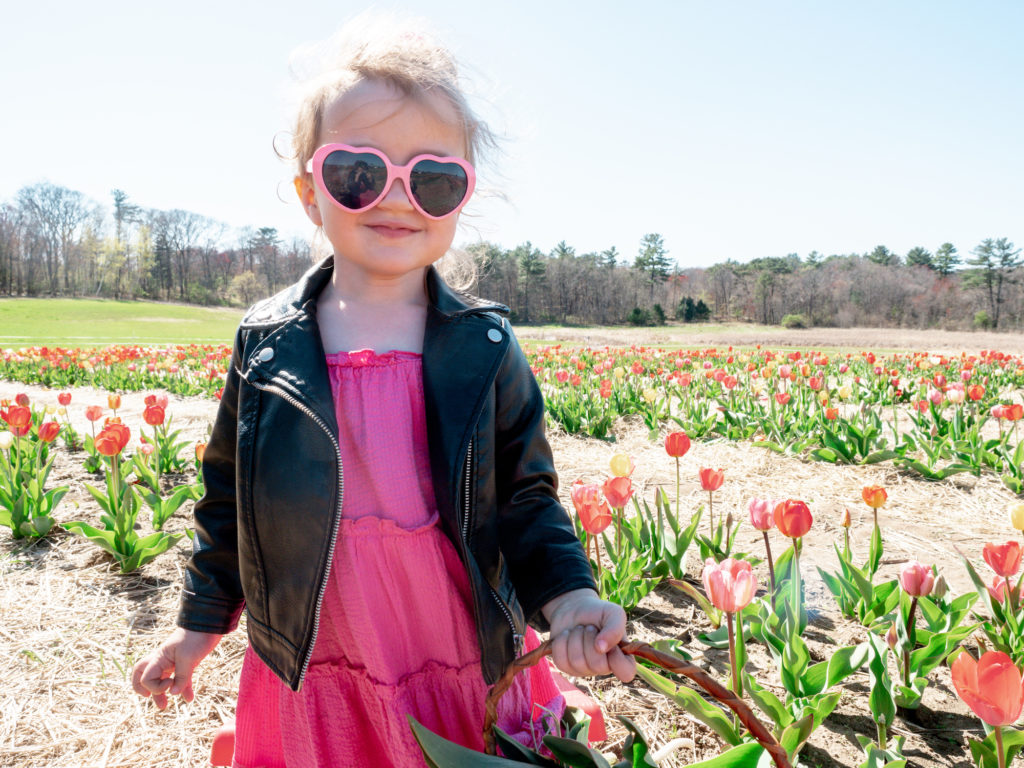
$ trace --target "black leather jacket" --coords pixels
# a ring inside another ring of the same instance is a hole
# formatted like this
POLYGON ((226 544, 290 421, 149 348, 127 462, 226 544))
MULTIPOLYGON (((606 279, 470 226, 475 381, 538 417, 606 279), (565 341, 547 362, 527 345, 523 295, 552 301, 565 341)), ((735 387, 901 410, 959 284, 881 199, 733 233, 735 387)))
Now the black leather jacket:
MULTIPOLYGON (((341 516, 344 475, 338 449, 336 417, 316 315, 316 298, 331 277, 334 262, 327 258, 287 290, 251 308, 237 331, 231 365, 202 468, 207 493, 195 506, 195 536, 177 623, 190 630, 221 634, 234 630, 244 606, 250 643, 259 656, 292 690, 300 689, 317 632, 320 605, 341 516)), ((452 291, 431 267, 425 280, 429 300, 422 365, 430 459, 435 498, 445 532, 454 543, 469 574, 485 681, 493 683, 518 651, 526 620, 542 631, 548 628, 539 609, 551 599, 572 589, 595 586, 590 568, 567 515, 556 497, 557 478, 544 434, 544 408, 540 390, 503 316, 506 309, 452 291)))

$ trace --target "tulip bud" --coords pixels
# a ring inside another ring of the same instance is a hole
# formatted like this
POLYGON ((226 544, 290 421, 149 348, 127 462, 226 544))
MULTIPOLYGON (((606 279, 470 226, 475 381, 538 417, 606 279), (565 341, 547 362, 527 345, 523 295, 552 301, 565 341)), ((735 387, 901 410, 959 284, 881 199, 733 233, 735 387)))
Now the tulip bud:
POLYGON ((935 599, 940 600, 946 595, 949 590, 948 584, 943 575, 940 574, 935 580, 931 594, 935 599))
POLYGON ((840 525, 845 528, 851 528, 851 517, 848 508, 844 508, 844 510, 841 516, 840 525))
POLYGON ((6 450, 10 449, 14 442, 14 436, 12 432, 4 430, 6 431, 0 431, 0 450, 6 450))
POLYGON ((898 638, 895 625, 890 625, 890 627, 886 634, 885 639, 888 646, 895 653, 898 642, 898 638))

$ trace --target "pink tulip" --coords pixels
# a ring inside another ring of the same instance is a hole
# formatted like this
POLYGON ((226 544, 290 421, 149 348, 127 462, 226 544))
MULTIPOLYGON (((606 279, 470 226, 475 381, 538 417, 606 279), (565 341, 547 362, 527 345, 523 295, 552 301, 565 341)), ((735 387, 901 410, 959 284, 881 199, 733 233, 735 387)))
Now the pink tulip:
POLYGON ((912 597, 924 597, 931 593, 934 583, 934 574, 931 568, 916 561, 910 561, 902 567, 899 576, 899 583, 906 593, 912 597))
POLYGON ((703 573, 703 581, 708 598, 715 607, 727 613, 737 613, 747 606, 752 600, 757 587, 757 582, 749 562, 729 558, 717 564, 713 558, 707 558, 703 573))
POLYGON ((752 498, 748 504, 748 509, 752 526, 759 531, 766 531, 770 530, 774 527, 773 506, 771 502, 767 500, 756 498, 752 498))
POLYGON ((960 653, 952 665, 952 680, 959 696, 977 716, 990 726, 999 727, 1013 724, 1020 716, 1024 703, 1024 682, 1020 671, 1007 654, 999 651, 987 651, 978 661, 966 650, 960 653))

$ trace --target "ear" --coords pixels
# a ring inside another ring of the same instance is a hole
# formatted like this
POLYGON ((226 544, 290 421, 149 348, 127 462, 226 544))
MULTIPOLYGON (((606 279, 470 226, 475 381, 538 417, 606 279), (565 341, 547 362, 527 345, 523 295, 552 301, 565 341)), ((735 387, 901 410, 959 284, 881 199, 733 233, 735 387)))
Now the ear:
POLYGON ((323 226, 323 221, 316 198, 315 190, 312 181, 312 177, 295 176, 293 183, 301 203, 306 214, 316 226, 323 226))

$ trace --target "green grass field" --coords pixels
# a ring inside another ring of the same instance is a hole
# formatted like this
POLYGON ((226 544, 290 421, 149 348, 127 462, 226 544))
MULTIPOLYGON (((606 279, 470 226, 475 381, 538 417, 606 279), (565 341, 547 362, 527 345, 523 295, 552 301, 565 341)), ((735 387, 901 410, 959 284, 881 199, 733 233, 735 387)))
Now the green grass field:
POLYGON ((74 346, 99 346, 112 344, 217 343, 230 344, 242 313, 240 309, 202 307, 167 303, 64 298, 0 299, 0 348, 47 345, 74 346))

